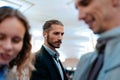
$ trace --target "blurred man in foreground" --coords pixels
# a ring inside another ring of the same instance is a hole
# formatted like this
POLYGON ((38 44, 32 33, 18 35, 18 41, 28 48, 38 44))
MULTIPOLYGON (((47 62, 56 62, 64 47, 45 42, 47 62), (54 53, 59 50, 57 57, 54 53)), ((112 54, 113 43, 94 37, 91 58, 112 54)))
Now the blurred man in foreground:
POLYGON ((75 5, 79 13, 79 20, 83 20, 88 24, 90 29, 96 34, 98 34, 100 35, 100 39, 99 37, 96 47, 96 50, 92 53, 86 54, 82 56, 78 64, 77 69, 75 73, 74 78, 73 80, 119 80, 120 78, 120 42, 120 0, 76 0, 75 5))

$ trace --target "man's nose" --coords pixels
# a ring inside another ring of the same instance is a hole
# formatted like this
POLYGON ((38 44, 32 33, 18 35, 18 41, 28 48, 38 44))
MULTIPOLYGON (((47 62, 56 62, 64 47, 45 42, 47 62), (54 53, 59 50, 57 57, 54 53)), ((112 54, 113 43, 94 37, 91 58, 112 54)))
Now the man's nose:
POLYGON ((78 19, 81 20, 85 20, 86 15, 85 12, 81 11, 79 11, 78 15, 78 19))
POLYGON ((79 8, 78 11, 78 19, 81 20, 85 20, 86 14, 85 10, 81 8, 79 8))
POLYGON ((61 33, 59 36, 60 41, 61 40, 63 39, 63 35, 61 33))

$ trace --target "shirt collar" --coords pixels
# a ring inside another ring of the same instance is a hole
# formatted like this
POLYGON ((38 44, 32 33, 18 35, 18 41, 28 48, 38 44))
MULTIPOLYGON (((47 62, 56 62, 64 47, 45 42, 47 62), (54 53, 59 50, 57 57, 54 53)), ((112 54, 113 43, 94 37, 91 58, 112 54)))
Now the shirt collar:
POLYGON ((108 31, 101 34, 100 35, 99 39, 102 39, 100 40, 104 39, 116 37, 120 36, 120 27, 117 27, 113 29, 108 31))
POLYGON ((43 45, 44 47, 48 52, 51 56, 54 56, 55 53, 57 53, 45 45, 43 45))

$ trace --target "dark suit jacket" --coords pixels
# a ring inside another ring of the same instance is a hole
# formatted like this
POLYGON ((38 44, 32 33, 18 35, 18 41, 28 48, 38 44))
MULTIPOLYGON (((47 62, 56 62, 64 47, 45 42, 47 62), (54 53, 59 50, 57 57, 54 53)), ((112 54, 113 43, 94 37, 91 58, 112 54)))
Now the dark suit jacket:
MULTIPOLYGON (((40 50, 36 53, 36 58, 35 65, 36 71, 33 71, 32 73, 31 80, 62 80, 58 69, 52 57, 43 46, 42 46, 40 50)), ((68 80, 65 74, 64 69, 60 61, 60 64, 62 68, 64 76, 64 80, 68 80)))

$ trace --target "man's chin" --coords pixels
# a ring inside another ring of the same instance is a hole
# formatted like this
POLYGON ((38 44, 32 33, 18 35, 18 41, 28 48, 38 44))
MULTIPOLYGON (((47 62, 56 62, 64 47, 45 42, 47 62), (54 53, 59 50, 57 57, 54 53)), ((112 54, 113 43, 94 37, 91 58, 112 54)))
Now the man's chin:
POLYGON ((97 30, 91 29, 92 30, 94 34, 99 34, 97 30))
POLYGON ((57 47, 55 48, 59 48, 61 47, 57 47))
POLYGON ((94 34, 100 34, 104 32, 100 31, 94 31, 93 30, 94 34))
POLYGON ((60 46, 56 46, 55 48, 60 48, 60 46))

